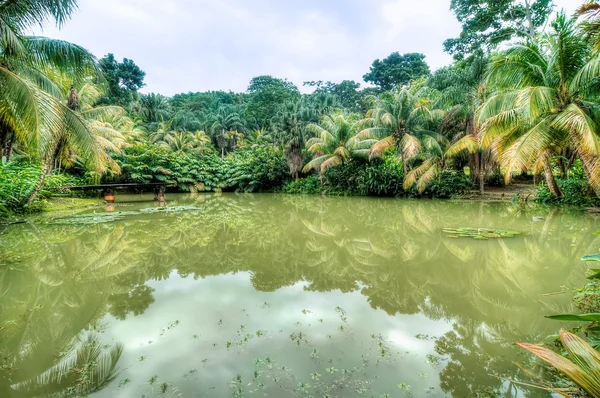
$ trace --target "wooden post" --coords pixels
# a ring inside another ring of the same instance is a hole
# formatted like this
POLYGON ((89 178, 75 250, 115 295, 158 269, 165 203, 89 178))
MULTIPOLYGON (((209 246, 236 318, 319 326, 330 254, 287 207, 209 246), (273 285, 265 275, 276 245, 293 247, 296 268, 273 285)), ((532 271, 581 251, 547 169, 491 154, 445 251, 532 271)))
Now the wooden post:
POLYGON ((113 190, 109 188, 104 191, 104 199, 107 203, 111 204, 115 202, 115 198, 113 190))
POLYGON ((155 187, 154 190, 154 200, 160 202, 158 203, 164 204, 165 200, 165 191, 164 186, 159 186, 161 187, 155 187))

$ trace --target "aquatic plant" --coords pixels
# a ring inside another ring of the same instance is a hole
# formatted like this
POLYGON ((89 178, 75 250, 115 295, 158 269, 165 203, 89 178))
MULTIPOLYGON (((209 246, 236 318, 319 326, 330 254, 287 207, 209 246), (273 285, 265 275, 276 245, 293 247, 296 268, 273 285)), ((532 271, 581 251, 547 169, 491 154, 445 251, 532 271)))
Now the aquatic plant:
MULTIPOLYGON (((527 343, 518 343, 517 345, 527 350, 548 363, 566 376, 594 398, 600 396, 600 354, 584 340, 572 333, 562 330, 559 335, 563 346, 567 354, 566 358, 545 347, 527 343)), ((556 391, 556 389, 548 388, 548 390, 556 391)))
POLYGON ((446 228, 442 229, 442 232, 449 234, 448 238, 458 238, 467 237, 472 238, 478 240, 484 240, 504 238, 512 238, 522 234, 521 232, 506 230, 497 229, 479 228, 459 227, 461 228, 446 228))

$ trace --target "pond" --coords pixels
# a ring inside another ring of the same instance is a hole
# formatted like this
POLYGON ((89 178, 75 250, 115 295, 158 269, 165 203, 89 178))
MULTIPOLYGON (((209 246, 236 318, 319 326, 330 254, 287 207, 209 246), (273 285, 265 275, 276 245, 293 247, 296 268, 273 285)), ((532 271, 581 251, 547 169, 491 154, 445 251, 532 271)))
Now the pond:
POLYGON ((577 258, 598 251, 597 220, 584 214, 503 203, 226 194, 169 195, 166 209, 158 208, 150 196, 119 196, 116 207, 90 209, 81 214, 52 215, 0 229, 0 397, 90 394, 95 397, 150 397, 159 396, 208 397, 412 397, 529 396, 549 396, 544 391, 524 390, 512 381, 532 381, 532 374, 543 374, 526 353, 512 345, 519 341, 539 341, 559 330, 560 323, 544 319, 544 315, 572 311, 570 294, 549 294, 582 286, 587 266, 577 258), (453 238, 443 228, 489 228, 516 231, 523 235, 479 240, 468 237, 453 238))

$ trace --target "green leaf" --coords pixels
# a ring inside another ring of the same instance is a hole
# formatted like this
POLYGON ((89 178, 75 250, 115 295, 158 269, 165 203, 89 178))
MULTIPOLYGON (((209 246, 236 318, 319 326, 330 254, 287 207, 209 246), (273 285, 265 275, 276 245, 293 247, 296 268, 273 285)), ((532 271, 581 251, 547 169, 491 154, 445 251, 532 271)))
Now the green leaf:
POLYGON ((587 275, 587 279, 591 280, 600 279, 600 269, 591 269, 589 270, 593 273, 588 276, 587 275))
POLYGON ((566 314, 546 316, 546 318, 554 320, 569 321, 595 322, 600 322, 600 313, 589 313, 587 314, 566 314))
POLYGON ((596 253, 591 255, 585 256, 580 259, 582 261, 591 261, 600 262, 600 253, 596 253))

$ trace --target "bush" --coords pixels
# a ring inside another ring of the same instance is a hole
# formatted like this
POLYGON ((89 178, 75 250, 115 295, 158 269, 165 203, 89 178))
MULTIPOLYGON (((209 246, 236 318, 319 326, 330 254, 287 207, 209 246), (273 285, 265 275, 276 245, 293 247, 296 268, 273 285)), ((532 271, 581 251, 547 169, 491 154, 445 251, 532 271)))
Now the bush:
POLYGON ((564 179, 557 179, 557 183, 564 194, 564 198, 557 198, 553 196, 546 184, 540 184, 538 187, 538 191, 536 200, 540 203, 544 204, 561 205, 569 205, 582 207, 591 206, 600 206, 600 200, 595 194, 585 177, 577 175, 571 175, 564 179))
POLYGON ((289 182, 282 187, 281 192, 289 194, 319 194, 322 192, 323 188, 319 180, 319 177, 315 174, 313 174, 306 177, 307 178, 302 178, 289 182))
POLYGON ((446 199, 466 194, 473 188, 473 181, 462 172, 450 171, 443 171, 440 175, 425 191, 422 196, 426 196, 436 198, 442 198, 446 199))
POLYGON ((352 161, 338 167, 327 170, 324 175, 324 185, 322 190, 329 194, 340 195, 375 196, 400 196, 405 195, 403 188, 403 169, 401 161, 392 153, 388 153, 382 160, 377 159, 370 162, 356 160, 352 161))
POLYGON ((22 162, 10 162, 6 164, 0 164, 0 213, 6 215, 10 212, 21 212, 33 189, 41 173, 41 166, 22 162))

